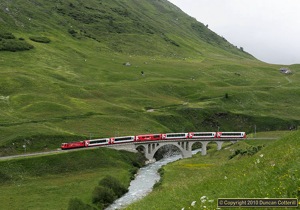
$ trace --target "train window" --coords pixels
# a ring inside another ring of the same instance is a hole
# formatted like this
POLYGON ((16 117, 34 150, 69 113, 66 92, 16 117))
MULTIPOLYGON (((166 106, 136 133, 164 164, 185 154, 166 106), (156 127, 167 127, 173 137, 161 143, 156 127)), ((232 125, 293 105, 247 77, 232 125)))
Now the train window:
POLYGON ((233 133, 222 133, 222 136, 240 136, 243 134, 239 132, 235 133, 237 132, 233 133))
POLYGON ((115 142, 119 141, 132 140, 134 139, 131 137, 118 137, 120 138, 115 138, 114 140, 115 142))
POLYGON ((212 136, 215 134, 211 133, 195 133, 194 136, 212 136))
POLYGON ((108 141, 105 139, 101 140, 90 140, 90 144, 104 143, 105 143, 108 141))
POLYGON ((181 133, 177 134, 167 134, 167 137, 184 137, 187 135, 184 133, 181 133))

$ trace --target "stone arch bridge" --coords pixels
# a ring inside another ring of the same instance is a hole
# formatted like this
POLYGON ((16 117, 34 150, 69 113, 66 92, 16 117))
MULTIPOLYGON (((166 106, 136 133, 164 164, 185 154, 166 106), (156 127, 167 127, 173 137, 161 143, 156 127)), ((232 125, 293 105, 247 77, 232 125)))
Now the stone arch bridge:
POLYGON ((142 147, 145 156, 148 160, 152 160, 153 159, 156 152, 161 148, 167 145, 172 145, 178 148, 181 153, 183 158, 187 158, 192 157, 192 147, 194 143, 198 142, 202 144, 201 151, 202 155, 206 155, 207 153, 207 147, 208 143, 213 142, 217 144, 217 150, 221 150, 224 142, 228 142, 235 143, 238 141, 244 139, 242 138, 229 138, 211 139, 208 138, 206 139, 201 138, 203 139, 183 139, 169 140, 149 141, 145 141, 129 143, 125 144, 113 145, 108 146, 116 149, 120 149, 135 152, 137 151, 137 149, 142 147))

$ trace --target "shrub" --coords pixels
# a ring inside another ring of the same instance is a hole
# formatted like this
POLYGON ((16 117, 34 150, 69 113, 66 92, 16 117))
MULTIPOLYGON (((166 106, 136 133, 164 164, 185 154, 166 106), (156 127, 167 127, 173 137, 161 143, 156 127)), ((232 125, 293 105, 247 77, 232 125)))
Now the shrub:
POLYGON ((106 176, 106 177, 102 179, 99 183, 99 185, 112 190, 115 195, 119 198, 120 197, 127 192, 128 192, 128 189, 121 184, 120 181, 115 178, 111 176, 106 176))
POLYGON ((92 194, 92 202, 97 205, 97 206, 101 208, 105 208, 105 207, 109 206, 109 204, 113 203, 113 202, 116 198, 116 196, 112 189, 107 188, 102 186, 96 186, 92 194))
POLYGON ((22 51, 29 50, 35 48, 32 45, 26 42, 21 40, 8 39, 6 40, 1 40, 0 43, 0 51, 13 51, 11 52, 22 51))
POLYGON ((77 198, 72 198, 74 199, 70 199, 68 207, 68 210, 97 210, 97 209, 87 204, 86 204, 79 199, 77 198))
POLYGON ((12 33, 4 32, 0 32, 0 38, 7 39, 15 39, 15 37, 12 33))
POLYGON ((73 29, 68 29, 68 33, 72 35, 74 38, 76 36, 77 32, 73 29))
POLYGON ((135 179, 135 174, 137 173, 139 168, 135 167, 133 169, 132 167, 129 171, 131 175, 130 174, 130 179, 133 180, 135 179))
POLYGON ((160 180, 155 183, 153 187, 154 189, 158 187, 162 184, 164 175, 165 170, 164 172, 164 168, 160 168, 158 171, 158 172, 160 175, 160 180))
POLYGON ((50 39, 46 37, 34 36, 33 37, 29 37, 29 39, 35 42, 44 43, 49 43, 52 41, 50 39))
POLYGON ((255 154, 261 150, 264 147, 260 145, 256 147, 252 146, 246 149, 247 150, 239 149, 235 150, 233 154, 229 156, 229 159, 231 159, 240 154, 240 155, 244 156, 245 155, 251 156, 255 154))

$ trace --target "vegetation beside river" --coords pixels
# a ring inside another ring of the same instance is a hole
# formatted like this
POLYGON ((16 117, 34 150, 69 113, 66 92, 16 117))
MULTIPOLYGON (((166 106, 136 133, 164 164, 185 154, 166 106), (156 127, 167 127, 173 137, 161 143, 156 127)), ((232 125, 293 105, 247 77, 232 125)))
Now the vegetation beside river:
POLYGON ((138 154, 124 151, 120 151, 104 148, 97 149, 74 151, 59 154, 10 160, 0 161, 0 197, 1 209, 46 209, 48 210, 67 209, 70 200, 79 199, 82 203, 91 204, 94 189, 99 186, 99 181, 108 176, 112 176, 122 183, 124 186, 128 187, 131 180, 138 167, 143 166, 144 158, 138 154))
MULTIPOLYGON (((299 152, 300 144, 300 131, 287 131, 285 132, 269 132, 265 134, 260 133, 255 136, 261 138, 284 135, 280 140, 245 140, 234 144, 226 143, 221 151, 217 151, 214 143, 209 144, 208 154, 204 157, 199 153, 190 158, 177 161, 164 167, 159 171, 163 178, 155 187, 154 191, 142 200, 128 207, 127 209, 188 209, 192 204, 198 208, 206 206, 209 210, 217 207, 217 198, 249 197, 268 198, 300 198, 300 156, 299 152)), ((117 151, 105 148, 97 148, 90 150, 85 149, 58 154, 7 160, 0 161, 0 175, 1 189, 0 204, 5 209, 67 209, 70 201, 74 204, 79 203, 95 207, 92 203, 93 193, 101 180, 109 175, 115 178, 127 187, 137 168, 141 166, 144 160, 140 155, 124 151, 117 151)))
POLYGON ((241 141, 236 144, 226 146, 221 150, 217 152, 215 144, 210 144, 211 148, 206 156, 196 155, 191 158, 180 160, 163 167, 163 181, 146 198, 133 204, 125 209, 162 209, 187 209, 191 208, 200 209, 217 209, 217 198, 300 198, 300 155, 299 151, 300 145, 300 130, 295 132, 285 133, 284 137, 278 140, 251 140, 241 141), (254 154, 250 153, 239 154, 231 158, 231 155, 238 151, 254 151, 250 148, 258 148, 260 145, 262 148, 254 154))

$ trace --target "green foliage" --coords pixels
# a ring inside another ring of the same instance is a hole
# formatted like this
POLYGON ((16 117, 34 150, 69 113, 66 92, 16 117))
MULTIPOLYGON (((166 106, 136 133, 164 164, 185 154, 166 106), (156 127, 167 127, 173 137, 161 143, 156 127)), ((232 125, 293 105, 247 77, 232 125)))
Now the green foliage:
POLYGON ((135 203, 125 209, 141 209, 203 209, 205 205, 207 210, 216 208, 218 198, 227 197, 235 198, 242 196, 248 198, 299 198, 300 174, 300 155, 299 151, 300 141, 300 131, 294 131, 289 133, 280 140, 264 140, 267 144, 258 153, 251 155, 246 155, 241 158, 236 158, 228 160, 231 150, 235 150, 249 148, 250 144, 259 146, 263 140, 254 140, 240 141, 235 144, 229 144, 221 150, 211 149, 205 157, 200 154, 193 155, 193 157, 174 162, 165 166, 163 180, 160 187, 156 189, 148 196, 142 200, 135 203), (191 206, 192 201, 196 201, 195 205, 191 206))
MULTIPOLYGON (((159 113, 155 115, 155 119, 163 125, 169 128, 173 131, 178 132, 195 130, 217 131, 219 126, 220 131, 238 131, 242 130, 248 133, 254 132, 254 125, 256 125, 257 129, 261 131, 272 130, 288 130, 291 125, 299 124, 299 121, 280 119, 275 117, 263 116, 252 116, 234 113, 225 111, 221 109, 212 109, 190 108, 180 106, 176 108, 169 108, 167 113, 159 113)), ((232 96, 225 100, 224 96, 220 96, 224 101, 228 101, 232 100, 232 96)))
MULTIPOLYGON (((26 1, 16 0, 14 4, 9 5, 10 14, 0 13, 2 33, 10 32, 5 37, 13 35, 26 39, 31 35, 40 35, 51 38, 51 44, 42 45, 31 42, 35 46, 35 50, 18 53, 1 52, 0 79, 0 135, 1 155, 5 155, 24 152, 21 144, 30 137, 36 143, 28 145, 28 152, 58 148, 64 139, 59 136, 67 135, 74 136, 74 140, 82 140, 76 136, 91 137, 109 137, 119 135, 135 135, 143 133, 154 133, 192 131, 202 130, 207 131, 216 131, 219 127, 221 131, 244 130, 248 133, 253 131, 256 124, 257 131, 295 128, 299 123, 300 110, 298 103, 299 93, 299 65, 290 66, 295 74, 287 76, 278 73, 278 66, 262 63, 228 43, 223 37, 219 37, 202 24, 197 22, 167 1, 100 1, 96 0, 84 1, 75 0, 69 1, 26 1), (130 62, 130 69, 123 66, 123 62, 130 62), (227 92, 229 99, 223 98, 227 92), (48 137, 57 135, 57 139, 48 137)), ((1 38, 2 42, 17 40, 1 38)), ((71 137, 65 141, 73 141, 71 137)))
POLYGON ((1 40, 0 41, 0 51, 12 51, 10 52, 24 51, 29 50, 35 48, 32 45, 22 40, 8 39, 3 39, 1 40))
MULTIPOLYGON (((197 55, 199 50, 203 45, 202 41, 213 40, 210 44, 216 45, 217 47, 230 45, 226 40, 218 38, 218 35, 212 32, 204 26, 201 30, 205 32, 199 37, 199 33, 191 23, 196 24, 194 18, 188 16, 172 4, 166 1, 149 1, 143 0, 137 3, 133 1, 120 2, 116 0, 105 2, 94 0, 83 2, 76 0, 71 2, 65 1, 42 1, 38 3, 31 1, 24 2, 17 0, 18 9, 18 13, 13 12, 9 15, 2 15, 4 30, 6 28, 28 32, 32 34, 44 32, 61 36, 67 31, 70 35, 79 39, 92 39, 102 43, 102 47, 109 48, 120 53, 120 49, 117 49, 111 44, 117 41, 122 41, 119 45, 123 52, 128 53, 152 55, 151 51, 164 56, 173 52, 169 47, 170 43, 175 48, 184 48, 179 50, 180 54, 184 57, 188 57, 190 53, 197 55), (165 33, 169 35, 160 40, 160 35, 165 33), (131 35, 142 35, 138 40, 131 35), (24 28, 19 26, 23 24, 27 26, 24 28), (118 38, 114 36, 121 34, 118 38), (184 42, 182 39, 189 40, 184 42), (148 50, 144 50, 146 46, 148 50)), ((244 57, 252 57, 233 48, 231 51, 244 57)), ((15 8, 12 6, 11 12, 15 8)))
MULTIPOLYGON (((8 181, 13 180, 17 181, 18 180, 23 179, 22 176, 31 177, 39 177, 49 175, 53 175, 73 173, 86 170, 99 168, 119 166, 119 167, 129 165, 131 169, 132 167, 131 161, 121 158, 125 156, 130 156, 131 159, 137 158, 139 154, 133 154, 129 152, 123 151, 119 152, 105 148, 100 148, 96 150, 83 150, 75 152, 65 153, 57 155, 45 156, 28 159, 13 160, 0 162, 0 168, 1 180, 4 181, 7 179, 8 181), (118 161, 119 158, 122 161, 118 161)), ((123 190, 122 186, 112 181, 108 184, 116 184, 115 187, 118 187, 123 190)))
POLYGON ((164 177, 164 174, 165 172, 163 167, 162 167, 158 169, 158 174, 159 172, 160 177, 159 181, 158 181, 154 184, 153 189, 157 188, 162 185, 164 177))
POLYGON ((74 199, 70 199, 69 203, 68 208, 67 210, 97 210, 97 209, 87 204, 86 204, 79 199, 77 198, 72 198, 74 199))
POLYGON ((114 177, 110 176, 106 176, 106 177, 101 180, 100 179, 99 185, 112 190, 114 194, 118 198, 120 197, 127 192, 128 192, 128 189, 121 184, 119 180, 114 177))
POLYGON ((12 51, 10 52, 24 51, 29 50, 34 48, 33 46, 25 41, 24 38, 20 38, 17 40, 15 36, 11 33, 7 32, 0 32, 0 51, 12 51))
POLYGON ((99 186, 95 187, 95 188, 92 194, 92 202, 102 209, 110 205, 115 199, 119 198, 127 192, 128 192, 128 189, 121 184, 121 182, 113 176, 108 175, 99 181, 99 186))
POLYGON ((101 186, 96 186, 92 194, 92 202, 97 205, 100 209, 102 209, 108 206, 117 198, 113 190, 112 189, 101 186))
POLYGON ((135 167, 133 169, 132 167, 129 171, 131 175, 130 178, 132 180, 136 179, 135 178, 135 176, 139 169, 140 168, 135 167))
POLYGON ((3 39, 15 39, 15 37, 12 33, 6 32, 0 32, 0 40, 3 39))
POLYGON ((19 153, 24 153, 24 149, 23 145, 26 145, 26 151, 30 153, 37 151, 43 150, 45 150, 43 151, 56 149, 60 147, 61 143, 68 142, 80 141, 88 138, 87 136, 71 135, 52 135, 38 134, 40 135, 27 136, 19 137, 15 138, 13 142, 6 145, 1 145, 0 148, 0 155, 3 156, 19 153))
POLYGON ((30 37, 29 38, 29 39, 35 42, 44 43, 50 43, 51 41, 49 38, 40 36, 32 36, 30 37))
POLYGON ((177 47, 180 47, 180 45, 173 40, 169 38, 165 35, 164 34, 162 35, 164 40, 169 43, 177 47))
POLYGON ((96 148, 92 149, 76 151, 72 150, 50 155, 46 155, 38 157, 30 157, 2 160, 0 162, 0 192, 14 198, 13 204, 6 196, 0 196, 0 200, 2 209, 63 209, 80 207, 90 209, 94 209, 87 205, 91 205, 91 197, 94 187, 98 184, 97 180, 101 179, 111 174, 117 175, 118 180, 125 186, 129 186, 131 173, 127 172, 133 169, 132 162, 127 160, 138 158, 138 154, 124 151, 120 151, 104 148, 96 148), (130 158, 123 158, 130 155, 130 158))
POLYGON ((73 29, 68 29, 68 32, 74 37, 76 37, 77 32, 73 29))
POLYGON ((5 183, 11 181, 11 177, 7 174, 2 172, 1 170, 0 172, 0 183, 5 183))
MULTIPOLYGON (((166 1, 121 1, 117 0, 105 1, 93 0, 51 1, 15 0, 13 4, 9 3, 10 13, 0 12, 1 26, 0 48, 13 51, 30 48, 23 39, 16 40, 15 35, 27 38, 31 34, 42 34, 56 39, 50 45, 36 45, 36 50, 12 53, 1 52, 0 79, 0 146, 3 155, 23 152, 22 143, 30 139, 27 150, 31 151, 57 149, 62 141, 82 140, 81 136, 104 137, 160 132, 204 131, 231 130, 254 132, 254 125, 258 131, 285 129, 299 126, 300 65, 290 66, 294 73, 290 77, 277 72, 280 66, 259 62, 240 48, 234 46, 166 1), (133 65, 129 69, 123 66, 124 61, 133 65), (231 98, 224 99, 226 92, 231 98), (142 69, 144 76, 139 75, 142 69)), ((153 202, 139 206, 134 209, 159 209, 163 206, 167 209, 180 209, 187 204, 205 194, 214 199, 218 197, 236 197, 243 195, 250 197, 289 197, 300 196, 295 186, 299 186, 299 150, 299 138, 292 136, 298 141, 291 143, 292 139, 286 139, 269 149, 264 148, 254 155, 228 160, 231 153, 229 149, 211 153, 206 157, 179 161, 165 168, 164 179, 157 191, 153 195, 153 202), (258 156, 263 151, 265 160, 258 156), (228 182, 223 182, 226 175, 228 182)), ((50 209, 64 209, 75 191, 86 203, 90 198, 91 191, 100 177, 118 173, 121 168, 127 175, 127 183, 141 162, 126 157, 123 152, 118 153, 104 149, 52 156, 0 162, 1 193, 8 195, 0 198, 3 209, 50 209)), ((246 149, 233 144, 232 149, 245 153, 246 149)))
POLYGON ((235 150, 233 154, 229 156, 229 159, 231 159, 238 155, 242 155, 242 156, 246 155, 251 156, 255 154, 261 150, 264 146, 263 145, 260 145, 256 146, 252 146, 245 149, 239 149, 235 150))

